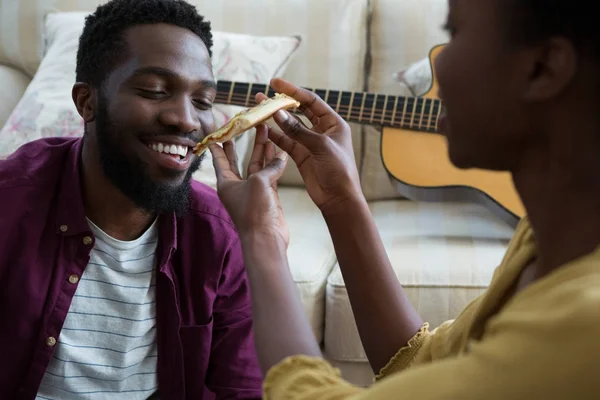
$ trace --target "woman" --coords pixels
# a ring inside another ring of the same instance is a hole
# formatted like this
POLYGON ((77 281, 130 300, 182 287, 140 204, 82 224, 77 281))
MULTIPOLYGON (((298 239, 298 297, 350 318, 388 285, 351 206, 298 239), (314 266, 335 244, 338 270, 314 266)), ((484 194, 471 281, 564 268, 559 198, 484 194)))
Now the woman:
POLYGON ((236 168, 233 143, 211 148, 218 179, 218 192, 239 230, 251 286, 257 351, 265 374, 264 399, 539 399, 600 398, 600 380, 596 376, 600 361, 600 249, 600 120, 598 116, 600 35, 590 3, 577 0, 451 0, 447 27, 452 39, 436 60, 436 70, 446 111, 439 121, 440 130, 447 136, 450 158, 457 167, 510 171, 529 216, 522 220, 486 294, 475 300, 456 318, 431 331, 408 301, 392 269, 360 189, 348 125, 318 97, 278 78, 271 82, 272 88, 297 98, 313 125, 310 130, 284 111, 274 117, 281 130, 259 127, 247 179, 242 179, 236 168), (320 209, 329 228, 365 351, 378 379, 368 390, 348 384, 322 357, 289 275, 286 256, 288 236, 275 185, 285 166, 285 153, 275 154, 274 143, 287 152, 299 168, 311 198, 320 209))

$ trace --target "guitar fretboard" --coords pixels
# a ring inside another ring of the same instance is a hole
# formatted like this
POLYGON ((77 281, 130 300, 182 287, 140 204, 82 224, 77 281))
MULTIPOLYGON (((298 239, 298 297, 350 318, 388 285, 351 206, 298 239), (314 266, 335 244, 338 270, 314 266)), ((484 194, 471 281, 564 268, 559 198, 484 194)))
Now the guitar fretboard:
MULTIPOLYGON (((416 97, 410 97, 358 92, 306 88, 319 96, 347 121, 365 124, 380 125, 398 128, 430 132, 437 132, 437 120, 442 110, 442 105, 439 99, 416 97)), ((255 95, 261 91, 271 98, 276 92, 268 85, 251 83, 224 81, 217 81, 216 103, 236 105, 247 107, 255 105, 255 95)))

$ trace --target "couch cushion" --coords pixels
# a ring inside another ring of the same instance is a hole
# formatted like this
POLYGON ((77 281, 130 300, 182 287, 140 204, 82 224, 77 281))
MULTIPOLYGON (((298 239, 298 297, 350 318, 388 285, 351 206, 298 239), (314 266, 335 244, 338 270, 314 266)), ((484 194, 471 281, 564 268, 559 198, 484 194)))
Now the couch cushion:
POLYGON ((310 322, 316 337, 320 343, 323 338, 323 326, 325 311, 325 288, 328 277, 336 262, 336 256, 328 230, 320 212, 303 188, 280 187, 279 193, 285 216, 287 220, 290 232, 290 244, 288 250, 289 267, 310 322))
MULTIPOLYGON (((441 203, 419 203, 406 200, 394 200, 371 203, 370 207, 397 276, 411 301, 422 317, 434 327, 447 320, 455 318, 470 301, 482 293, 488 286, 494 270, 501 261, 506 247, 514 230, 495 218, 487 209, 475 204, 441 203)), ((328 279, 327 288, 325 332, 325 348, 329 357, 343 361, 362 361, 366 359, 358 334, 343 279, 338 264, 328 279)))
POLYGON ((0 82, 2 82, 3 87, 0 93, 0 130, 4 125, 25 91, 30 81, 30 78, 20 71, 14 68, 2 65, 0 65, 0 82))

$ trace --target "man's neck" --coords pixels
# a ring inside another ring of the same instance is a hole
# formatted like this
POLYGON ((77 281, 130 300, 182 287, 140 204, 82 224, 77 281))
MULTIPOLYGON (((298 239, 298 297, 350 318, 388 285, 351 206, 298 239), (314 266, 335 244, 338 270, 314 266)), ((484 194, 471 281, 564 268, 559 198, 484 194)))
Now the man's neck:
MULTIPOLYGON (((569 138, 550 149, 546 149, 530 156, 517 171, 513 172, 513 179, 527 211, 534 232, 537 249, 537 263, 539 270, 538 275, 546 275, 561 266, 577 258, 590 253, 600 244, 600 160, 597 155, 597 143, 571 143, 569 138)), ((563 137, 568 138, 569 132, 563 130, 563 137)))
POLYGON ((94 160, 92 154, 86 154, 85 145, 82 150, 81 165, 82 194, 86 216, 103 231, 115 239, 126 241, 133 240, 141 236, 153 222, 156 216, 142 211, 114 185, 108 180, 101 169, 99 160, 94 160))

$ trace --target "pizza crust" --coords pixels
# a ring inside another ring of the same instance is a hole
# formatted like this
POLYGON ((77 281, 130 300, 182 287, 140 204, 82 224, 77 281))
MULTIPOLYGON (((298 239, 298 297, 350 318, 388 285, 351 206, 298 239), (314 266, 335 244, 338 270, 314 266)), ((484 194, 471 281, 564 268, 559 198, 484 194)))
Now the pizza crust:
POLYGON ((259 104, 253 107, 239 112, 224 125, 216 131, 210 134, 194 147, 193 152, 197 155, 201 155, 208 147, 209 143, 223 143, 236 137, 268 119, 279 110, 286 109, 295 109, 300 107, 300 103, 293 98, 282 93, 276 93, 274 97, 265 99, 259 104))

